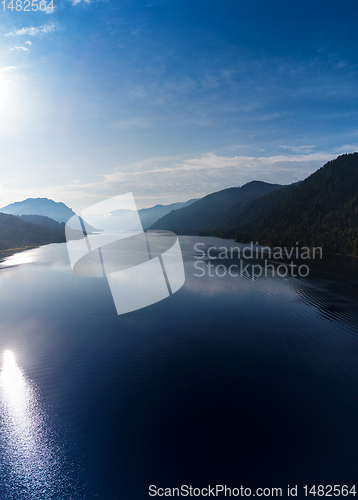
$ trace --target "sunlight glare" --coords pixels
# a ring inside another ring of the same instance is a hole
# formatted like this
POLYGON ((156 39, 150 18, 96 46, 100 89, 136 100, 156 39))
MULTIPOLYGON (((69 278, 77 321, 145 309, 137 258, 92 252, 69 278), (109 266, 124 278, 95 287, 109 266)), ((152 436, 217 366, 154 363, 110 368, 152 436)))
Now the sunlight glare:
POLYGON ((5 258, 3 262, 1 262, 0 266, 1 268, 12 267, 21 265, 25 264, 29 264, 36 261, 38 254, 36 251, 38 249, 32 249, 32 251, 28 250, 26 250, 16 253, 5 258))
POLYGON ((6 371, 6 372, 14 370, 16 367, 16 361, 14 353, 10 350, 5 350, 4 353, 4 371, 6 371))
POLYGON ((14 417, 23 419, 26 414, 26 408, 29 402, 29 390, 26 381, 20 368, 18 367, 14 353, 10 350, 5 350, 3 356, 3 367, 0 375, 1 385, 5 397, 6 405, 14 417))
POLYGON ((18 365, 13 351, 8 349, 3 352, 3 363, 0 375, 0 413, 1 421, 0 448, 5 466, 12 478, 16 478, 16 483, 28 490, 34 492, 41 488, 42 493, 51 489, 55 479, 52 463, 55 459, 47 432, 44 414, 39 403, 36 388, 23 371, 18 365))

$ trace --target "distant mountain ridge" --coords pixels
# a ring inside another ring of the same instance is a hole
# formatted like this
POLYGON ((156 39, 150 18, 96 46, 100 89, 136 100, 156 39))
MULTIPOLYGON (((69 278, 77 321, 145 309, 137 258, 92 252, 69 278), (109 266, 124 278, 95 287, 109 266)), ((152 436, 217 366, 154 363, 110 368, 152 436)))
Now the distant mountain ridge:
MULTIPOLYGON (((43 216, 54 220, 60 223, 66 223, 71 217, 75 215, 74 211, 63 203, 54 201, 46 198, 28 198, 28 199, 10 204, 0 209, 0 212, 18 216, 27 216, 32 215, 43 216)), ((167 205, 157 205, 153 207, 138 210, 139 216, 141 220, 143 228, 146 229, 163 216, 174 210, 178 210, 195 202, 196 198, 185 202, 179 202, 167 205)), ((117 211, 113 211, 107 222, 114 225, 117 211)), ((120 216, 119 221, 123 220, 123 210, 120 216)), ((132 214, 128 210, 128 220, 132 214)))
POLYGON ((198 200, 196 199, 192 199, 185 202, 179 202, 167 205, 163 205, 159 204, 149 208, 141 209, 138 211, 141 222, 144 229, 148 228, 158 220, 162 217, 173 211, 181 209, 192 204, 198 200))
MULTIPOLYGON (((0 213, 18 216, 23 218, 23 219, 42 226, 50 226, 50 221, 41 220, 40 217, 44 217, 45 219, 49 219, 61 224, 67 223, 70 218, 76 215, 74 211, 62 202, 56 202, 47 198, 29 198, 20 202, 15 202, 0 209, 0 213), (37 221, 33 218, 38 216, 37 221), (32 219, 29 218, 31 215, 32 219)), ((86 223, 87 230, 93 232, 99 231, 95 228, 86 223)))
POLYGON ((230 211, 234 211, 246 202, 261 197, 270 192, 282 189, 284 186, 277 184, 272 184, 260 181, 252 181, 241 187, 234 187, 210 194, 200 199, 188 206, 170 213, 160 219, 152 225, 150 229, 164 229, 172 231, 178 234, 212 234, 222 229, 221 226, 224 214, 230 211))
POLYGON ((25 215, 36 215, 48 217, 60 223, 65 223, 76 213, 62 202, 56 202, 47 198, 29 198, 19 202, 15 202, 0 209, 1 214, 2 213, 20 216, 25 215))
POLYGON ((100 222, 98 220, 97 225, 103 229, 112 229, 116 228, 136 226, 138 219, 138 214, 143 229, 147 229, 158 220, 165 215, 171 212, 188 206, 196 201, 196 199, 180 202, 168 205, 156 205, 153 207, 141 209, 137 211, 126 209, 113 210, 110 215, 100 222))
MULTIPOLYGON (((0 209, 0 250, 3 250, 36 246, 52 243, 66 242, 65 231, 65 223, 76 213, 62 202, 56 202, 46 198, 29 198, 23 201, 14 203, 0 209)), ((73 233, 73 238, 82 238, 84 233, 74 230, 73 233)), ((87 225, 91 231, 96 229, 87 225)))
MULTIPOLYGON (((46 198, 29 198, 23 201, 10 204, 0 210, 0 250, 15 248, 22 248, 30 246, 36 246, 50 243, 66 241, 65 232, 65 223, 76 213, 62 202, 56 202, 46 198)), ((196 200, 190 200, 186 202, 180 202, 169 205, 158 205, 147 209, 143 209, 138 211, 141 218, 143 227, 145 228, 164 214, 190 204, 196 200)), ((116 218, 119 228, 126 220, 129 224, 132 216, 138 217, 137 212, 128 210, 126 211, 121 210, 114 211, 108 219, 108 223, 116 226, 116 218)), ((83 221, 88 231, 93 232, 104 229, 105 227, 97 229, 91 226, 85 221, 83 221)), ((82 232, 74 230, 72 236, 75 238, 83 238, 82 232)))
MULTIPOLYGON (((229 188, 206 196, 196 201, 191 200, 172 210, 151 225, 151 229, 171 230, 178 234, 188 234, 210 235, 234 239, 242 243, 257 242, 262 245, 294 247, 298 241, 300 246, 322 246, 323 252, 348 254, 358 256, 358 153, 342 155, 329 162, 303 181, 287 186, 256 181, 251 182, 239 188, 229 188)), ((64 221, 56 222, 46 214, 25 214, 20 212, 32 210, 40 211, 45 206, 55 210, 54 216, 61 219, 73 216, 74 212, 63 204, 44 199, 29 199, 3 207, 0 212, 6 210, 17 212, 16 216, 4 213, 0 213, 0 249, 30 245, 35 245, 64 240, 64 221)), ((179 204, 164 206, 158 205, 149 209, 142 209, 142 224, 146 228, 148 223, 160 214, 179 204)), ((128 211, 128 218, 132 217, 132 212, 128 211)))
MULTIPOLYGON (((340 155, 326 164, 303 181, 287 186, 281 186, 266 193, 259 189, 254 197, 244 196, 235 201, 236 192, 234 188, 209 195, 188 207, 169 214, 153 224, 152 229, 162 229, 171 230, 179 234, 191 234, 210 235, 234 239, 238 242, 248 243, 252 241, 262 245, 294 247, 297 243, 301 246, 314 247, 322 247, 324 253, 337 253, 358 256, 358 153, 340 155), (221 198, 226 207, 220 205, 221 198)), ((239 189, 251 191, 254 183, 249 183, 239 189)))

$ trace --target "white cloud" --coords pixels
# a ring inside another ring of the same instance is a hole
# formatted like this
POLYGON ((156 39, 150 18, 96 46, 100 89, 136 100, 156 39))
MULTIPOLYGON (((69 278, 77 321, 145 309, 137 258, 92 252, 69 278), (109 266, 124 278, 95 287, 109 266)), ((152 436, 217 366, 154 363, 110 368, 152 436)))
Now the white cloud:
POLYGON ((131 119, 118 121, 113 123, 114 128, 124 129, 128 129, 134 127, 143 127, 141 128, 147 127, 151 124, 147 120, 140 118, 133 118, 131 119))
POLYGON ((17 67, 13 66, 8 66, 3 68, 2 67, 2 71, 12 71, 18 69, 17 67))
POLYGON ((4 35, 6 36, 10 36, 27 35, 34 36, 40 34, 47 34, 52 32, 56 30, 57 29, 54 23, 50 22, 45 25, 43 25, 39 27, 30 27, 18 29, 4 35))
POLYGON ((38 32, 39 34, 39 28, 30 27, 28 28, 24 28, 5 34, 5 36, 27 35, 31 35, 32 36, 37 34, 38 32))
POLYGON ((15 51, 20 51, 29 52, 29 49, 26 47, 20 46, 16 46, 18 47, 10 48, 11 51, 17 50, 15 51))
POLYGON ((26 41, 25 44, 32 45, 32 42, 30 41, 26 41))

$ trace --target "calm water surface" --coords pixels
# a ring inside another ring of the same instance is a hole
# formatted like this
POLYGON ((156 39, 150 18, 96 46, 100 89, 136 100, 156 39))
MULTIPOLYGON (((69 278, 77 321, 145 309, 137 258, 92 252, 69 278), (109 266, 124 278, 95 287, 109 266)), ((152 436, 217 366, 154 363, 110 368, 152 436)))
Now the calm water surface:
MULTIPOLYGON (((314 484, 358 484, 358 286, 356 282, 321 271, 311 272, 307 278, 268 277, 254 280, 238 276, 196 276, 194 242, 222 246, 222 239, 183 237, 181 241, 186 267, 186 284, 171 298, 139 311, 117 317, 106 279, 80 278, 71 272, 65 244, 50 245, 8 257, 0 266, 0 500, 140 500, 148 498, 149 485, 174 488, 186 484, 198 487, 220 484, 236 487, 261 487, 314 484)), ((211 263, 228 267, 234 261, 220 260, 211 263)))

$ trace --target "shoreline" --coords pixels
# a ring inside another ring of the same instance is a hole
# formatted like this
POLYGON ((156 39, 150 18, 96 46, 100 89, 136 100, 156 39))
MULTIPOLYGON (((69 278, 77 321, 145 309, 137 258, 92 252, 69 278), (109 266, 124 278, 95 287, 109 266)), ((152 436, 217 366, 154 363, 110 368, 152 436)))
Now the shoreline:
POLYGON ((0 250, 0 262, 2 262, 5 258, 13 255, 17 253, 32 249, 37 248, 42 245, 38 245, 34 246, 28 246, 20 248, 14 248, 10 249, 0 250))

